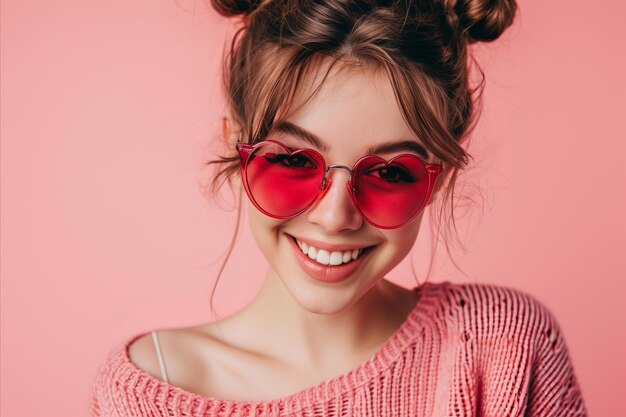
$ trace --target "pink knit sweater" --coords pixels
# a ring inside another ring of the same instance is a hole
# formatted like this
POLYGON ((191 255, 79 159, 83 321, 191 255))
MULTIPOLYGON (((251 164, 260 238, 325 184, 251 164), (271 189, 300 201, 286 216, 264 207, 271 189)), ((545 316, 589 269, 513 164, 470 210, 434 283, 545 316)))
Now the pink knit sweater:
POLYGON ((285 397, 267 401, 235 401, 202 396, 164 382, 140 370, 128 359, 127 346, 140 335, 122 343, 110 353, 102 365, 95 381, 92 397, 92 416, 308 416, 414 416, 435 417, 468 416, 500 417, 509 416, 587 416, 586 410, 565 342, 557 321, 547 308, 528 294, 511 288, 484 284, 455 284, 447 282, 427 283, 416 289, 420 294, 417 304, 400 327, 368 361, 345 374, 285 397))

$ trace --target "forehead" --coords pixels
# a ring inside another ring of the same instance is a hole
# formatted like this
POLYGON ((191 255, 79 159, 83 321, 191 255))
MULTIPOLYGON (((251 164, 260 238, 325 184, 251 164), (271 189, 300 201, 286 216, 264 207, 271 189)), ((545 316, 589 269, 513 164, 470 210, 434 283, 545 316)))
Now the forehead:
MULTIPOLYGON (((364 67, 342 66, 331 69, 325 80, 322 80, 327 68, 321 68, 305 80, 296 94, 292 108, 296 109, 280 119, 300 127, 318 137, 329 149, 320 149, 328 152, 363 153, 368 149, 373 149, 382 144, 403 141, 419 141, 406 123, 396 99, 392 85, 385 72, 369 70, 364 67), (309 93, 318 87, 320 88, 311 98, 309 93)), ((280 136, 287 140, 301 140, 283 129, 280 136)))

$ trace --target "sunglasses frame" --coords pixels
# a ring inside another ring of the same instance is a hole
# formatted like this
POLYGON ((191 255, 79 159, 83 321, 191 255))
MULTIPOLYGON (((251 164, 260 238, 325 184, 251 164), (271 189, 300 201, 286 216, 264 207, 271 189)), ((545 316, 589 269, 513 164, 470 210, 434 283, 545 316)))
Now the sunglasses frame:
POLYGON ((321 153, 311 148, 300 148, 292 151, 284 144, 275 140, 265 140, 252 144, 238 142, 235 146, 240 158, 242 181, 247 195, 255 207, 264 214, 270 217, 278 219, 291 219, 300 215, 309 209, 315 202, 323 197, 330 186, 331 180, 328 176, 329 169, 338 168, 349 171, 350 177, 346 182, 346 186, 355 207, 366 222, 375 227, 382 229, 395 229, 403 227, 413 221, 424 209, 427 205, 432 194, 437 177, 443 170, 443 165, 434 163, 428 163, 416 155, 406 153, 394 156, 389 161, 377 155, 367 155, 363 156, 356 161, 352 168, 344 165, 336 164, 327 165, 325 159, 321 153), (248 183, 247 172, 248 161, 253 152, 259 147, 268 143, 272 143, 283 148, 292 155, 295 152, 309 152, 314 154, 322 161, 325 166, 318 193, 305 207, 294 214, 286 216, 279 216, 268 212, 258 203, 252 194, 248 183), (427 173, 429 183, 422 203, 414 215, 404 222, 399 225, 393 226, 385 226, 377 224, 369 219, 369 217, 362 211, 356 198, 358 191, 352 184, 353 173, 362 161, 368 158, 373 157, 379 158, 389 164, 398 158, 409 156, 418 159, 424 166, 427 173))

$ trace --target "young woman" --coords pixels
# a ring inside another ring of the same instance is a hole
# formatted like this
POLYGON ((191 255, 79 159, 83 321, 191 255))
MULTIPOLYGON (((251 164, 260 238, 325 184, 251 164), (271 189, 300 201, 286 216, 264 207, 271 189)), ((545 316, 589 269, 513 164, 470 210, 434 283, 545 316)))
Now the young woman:
POLYGON ((439 231, 452 220, 451 202, 458 173, 470 159, 463 146, 476 120, 476 102, 483 84, 470 84, 468 43, 495 40, 513 21, 516 11, 515 0, 449 0, 385 1, 363 0, 296 1, 292 0, 248 1, 212 0, 216 10, 226 16, 242 15, 244 24, 234 39, 225 70, 227 109, 223 131, 229 154, 211 162, 217 167, 216 188, 226 181, 242 192, 250 227, 269 265, 262 288, 253 302, 232 316, 198 326, 148 332, 121 343, 107 358, 93 388, 93 416, 582 416, 587 413, 560 328, 548 309, 527 294, 510 288, 479 284, 425 283, 409 290, 384 278, 411 251, 428 207, 439 231))

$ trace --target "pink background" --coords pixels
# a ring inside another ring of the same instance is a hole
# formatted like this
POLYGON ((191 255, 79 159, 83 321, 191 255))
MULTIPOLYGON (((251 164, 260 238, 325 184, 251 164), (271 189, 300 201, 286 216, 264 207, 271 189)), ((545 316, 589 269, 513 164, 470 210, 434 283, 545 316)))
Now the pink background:
MULTIPOLYGON (((161 327, 190 325, 211 319, 208 306, 210 289, 233 226, 234 216, 202 197, 198 183, 207 173, 200 168, 219 132, 222 104, 219 75, 222 44, 233 27, 199 0, 77 1, 12 1, 2 1, 1 275, 1 415, 6 416, 86 416, 89 394, 96 368, 114 345, 140 332, 161 327)), ((551 308, 563 330, 591 416, 626 416, 623 386, 626 373, 625 291, 626 263, 625 183, 626 89, 624 3, 618 0, 589 2, 565 0, 539 2, 522 0, 517 23, 496 44, 480 46, 478 56, 487 77, 484 112, 473 142, 478 165, 468 172, 467 190, 482 189, 484 215, 479 208, 467 215, 473 219, 465 228, 470 251, 458 260, 468 276, 455 271, 450 262, 440 261, 431 280, 474 281, 508 285, 530 293, 551 308)), ((264 263, 245 226, 216 293, 216 305, 224 315, 248 302, 260 285, 264 263)), ((413 255, 418 271, 424 271, 427 245, 424 233, 413 255)), ((392 280, 413 286, 408 262, 392 273, 392 280)))

